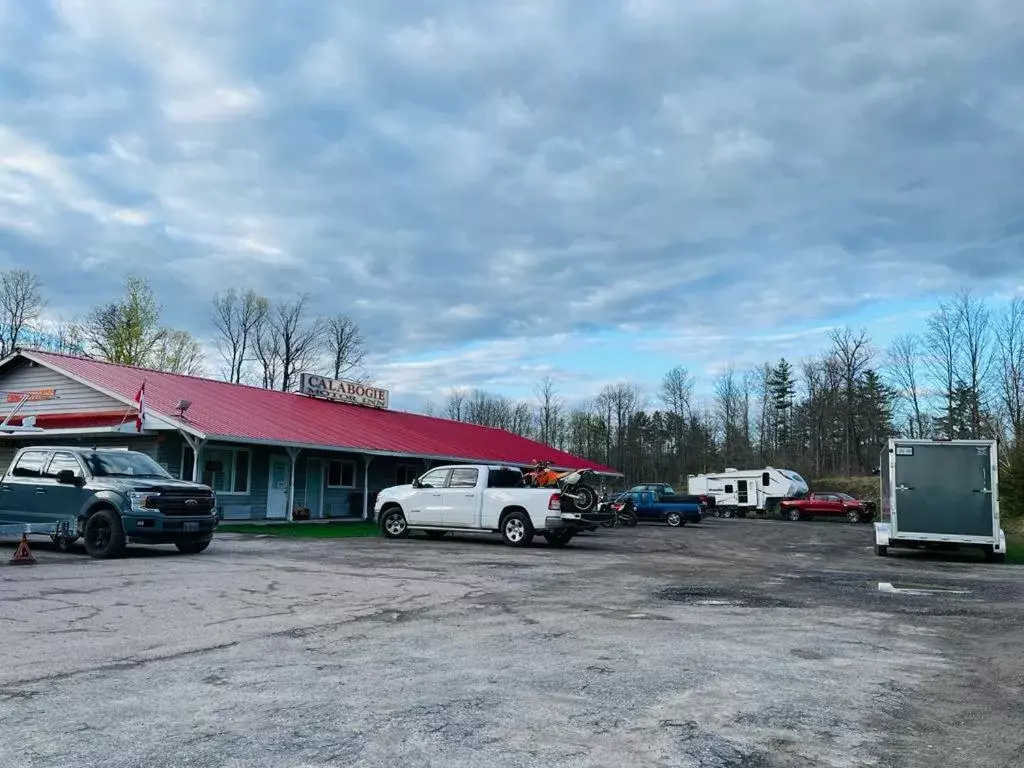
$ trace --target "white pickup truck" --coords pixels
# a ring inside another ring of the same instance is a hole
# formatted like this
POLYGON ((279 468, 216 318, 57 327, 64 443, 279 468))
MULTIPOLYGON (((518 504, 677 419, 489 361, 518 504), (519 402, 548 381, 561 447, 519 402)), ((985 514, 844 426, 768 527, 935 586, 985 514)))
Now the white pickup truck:
POLYGON ((440 538, 449 532, 499 532, 509 546, 527 547, 539 532, 551 546, 564 546, 580 531, 594 531, 609 517, 610 513, 596 510, 585 514, 562 509, 562 499, 557 489, 527 488, 520 469, 505 466, 479 465, 449 465, 432 469, 409 484, 384 489, 378 494, 375 504, 375 519, 384 535, 390 538, 406 537, 411 530, 422 530, 431 538, 440 538))

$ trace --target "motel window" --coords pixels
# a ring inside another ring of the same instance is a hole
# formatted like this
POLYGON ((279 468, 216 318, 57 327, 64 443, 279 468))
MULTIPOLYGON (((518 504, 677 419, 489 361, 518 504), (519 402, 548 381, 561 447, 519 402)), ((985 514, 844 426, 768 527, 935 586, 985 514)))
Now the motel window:
POLYGON ((328 466, 327 483, 328 488, 355 488, 356 469, 355 462, 347 460, 331 460, 328 466))
POLYGON ((37 478, 41 476, 43 465, 47 456, 47 452, 43 451, 29 451, 22 454, 18 460, 12 471, 12 476, 19 477, 37 478))
POLYGON ((200 454, 203 468, 202 482, 221 494, 246 494, 250 493, 251 453, 245 449, 216 447, 203 449, 200 454))
POLYGON ((770 473, 765 471, 762 475, 762 484, 765 488, 770 486, 770 473))
POLYGON ((406 485, 411 484, 414 479, 418 477, 419 469, 416 465, 408 464, 398 464, 396 471, 396 485, 406 485))

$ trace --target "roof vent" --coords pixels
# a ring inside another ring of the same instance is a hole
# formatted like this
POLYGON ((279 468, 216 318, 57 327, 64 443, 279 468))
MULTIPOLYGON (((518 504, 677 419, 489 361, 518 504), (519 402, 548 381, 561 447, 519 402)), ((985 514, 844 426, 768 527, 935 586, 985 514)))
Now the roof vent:
POLYGON ((724 472, 736 472, 740 471, 737 468, 733 467, 727 467, 724 472))

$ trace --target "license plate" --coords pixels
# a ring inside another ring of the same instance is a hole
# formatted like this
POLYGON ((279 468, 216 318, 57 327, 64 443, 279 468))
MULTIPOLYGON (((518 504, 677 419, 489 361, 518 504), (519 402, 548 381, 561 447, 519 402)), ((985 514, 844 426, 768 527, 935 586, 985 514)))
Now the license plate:
POLYGON ((185 522, 183 525, 184 532, 197 532, 199 529, 199 524, 196 522, 185 522))

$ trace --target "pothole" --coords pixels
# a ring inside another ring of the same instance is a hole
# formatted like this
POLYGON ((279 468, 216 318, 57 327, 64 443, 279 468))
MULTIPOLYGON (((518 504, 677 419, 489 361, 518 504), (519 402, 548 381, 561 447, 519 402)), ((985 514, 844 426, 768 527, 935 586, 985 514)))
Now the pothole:
POLYGON ((691 585, 679 587, 671 587, 660 590, 655 593, 656 598, 668 601, 704 607, 749 607, 756 608, 789 607, 789 603, 779 599, 756 593, 746 593, 722 588, 716 586, 691 585))

